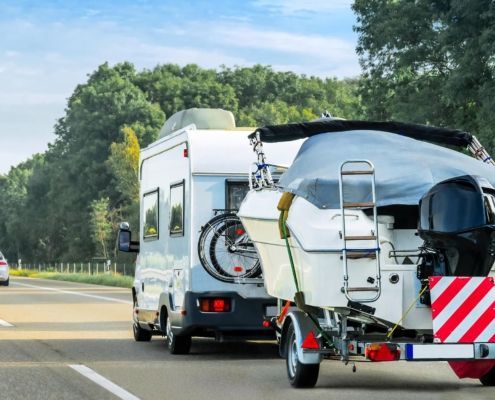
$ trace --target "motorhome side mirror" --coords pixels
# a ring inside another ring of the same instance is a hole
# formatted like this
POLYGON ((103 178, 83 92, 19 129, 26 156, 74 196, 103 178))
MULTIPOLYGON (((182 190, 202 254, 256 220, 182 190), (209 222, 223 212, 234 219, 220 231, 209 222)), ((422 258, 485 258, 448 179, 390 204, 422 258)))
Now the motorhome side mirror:
POLYGON ((127 223, 122 223, 119 230, 118 237, 118 247, 119 251, 126 252, 139 252, 139 242, 133 242, 131 236, 131 232, 127 223))

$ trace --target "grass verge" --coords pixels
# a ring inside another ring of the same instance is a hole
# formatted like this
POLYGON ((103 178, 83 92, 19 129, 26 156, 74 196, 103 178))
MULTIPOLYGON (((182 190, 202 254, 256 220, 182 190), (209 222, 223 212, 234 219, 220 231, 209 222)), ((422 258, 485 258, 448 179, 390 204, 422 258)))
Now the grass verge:
POLYGON ((74 274, 51 272, 41 272, 26 270, 18 270, 10 269, 10 275, 13 276, 39 278, 75 282, 93 284, 111 286, 127 288, 131 288, 133 283, 133 277, 128 276, 104 274, 93 275, 83 274, 74 274))

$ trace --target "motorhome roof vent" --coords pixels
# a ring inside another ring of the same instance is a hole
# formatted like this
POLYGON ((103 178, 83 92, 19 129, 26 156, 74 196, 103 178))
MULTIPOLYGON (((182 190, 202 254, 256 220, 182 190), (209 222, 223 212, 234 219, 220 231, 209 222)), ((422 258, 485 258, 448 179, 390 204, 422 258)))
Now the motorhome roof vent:
POLYGON ((162 138, 176 131, 189 125, 194 124, 197 129, 212 129, 231 130, 236 128, 235 121, 232 112, 221 109, 203 108, 193 108, 177 112, 167 119, 159 134, 159 138, 162 138))

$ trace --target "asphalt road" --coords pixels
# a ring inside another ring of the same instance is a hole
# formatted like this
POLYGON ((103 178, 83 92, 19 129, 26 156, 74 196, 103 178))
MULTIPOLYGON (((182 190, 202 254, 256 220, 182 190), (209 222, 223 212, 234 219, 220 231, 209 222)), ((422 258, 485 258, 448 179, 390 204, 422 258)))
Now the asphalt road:
POLYGON ((351 368, 338 362, 323 361, 318 383, 314 389, 300 390, 292 389, 287 381, 284 361, 278 357, 276 344, 271 342, 217 343, 211 340, 201 339, 194 340, 190 356, 173 356, 168 354, 163 338, 154 337, 150 343, 138 343, 133 341, 130 321, 131 309, 129 290, 90 285, 22 278, 11 278, 11 287, 0 287, 0 399, 116 399, 120 398, 131 399, 189 399, 215 400, 296 399, 416 399, 495 399, 495 388, 482 387, 477 380, 457 380, 446 363, 362 363, 357 366, 357 373, 352 373, 351 368))

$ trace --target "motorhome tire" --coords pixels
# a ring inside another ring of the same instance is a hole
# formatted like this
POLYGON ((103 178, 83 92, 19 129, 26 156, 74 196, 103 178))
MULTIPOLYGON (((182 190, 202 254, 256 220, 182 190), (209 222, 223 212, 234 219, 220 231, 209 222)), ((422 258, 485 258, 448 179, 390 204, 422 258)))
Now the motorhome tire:
POLYGON ((167 346, 171 354, 188 354, 190 350, 191 344, 191 336, 185 335, 177 335, 172 332, 170 319, 167 315, 166 330, 166 334, 167 346))
POLYGON ((152 337, 152 332, 148 330, 141 328, 141 327, 138 323, 134 322, 133 327, 133 332, 135 341, 139 342, 143 342, 150 341, 152 337))
POLYGON ((319 371, 319 364, 302 364, 299 360, 297 354, 297 340, 293 324, 291 323, 287 330, 286 351, 286 362, 288 378, 291 385, 297 388, 309 388, 314 387, 318 379, 319 371))
POLYGON ((495 386, 495 365, 491 370, 480 378, 480 382, 485 386, 495 386))

